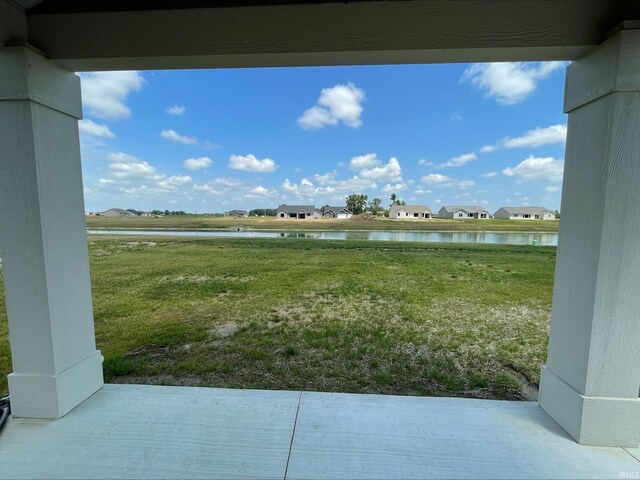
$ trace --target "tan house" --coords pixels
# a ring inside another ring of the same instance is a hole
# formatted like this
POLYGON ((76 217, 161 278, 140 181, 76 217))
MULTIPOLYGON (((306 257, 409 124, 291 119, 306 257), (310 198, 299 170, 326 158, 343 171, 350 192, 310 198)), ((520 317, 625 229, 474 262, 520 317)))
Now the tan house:
POLYGON ((491 218, 491 214, 487 210, 480 206, 443 206, 439 212, 439 218, 456 219, 487 219, 491 218))
POLYGON ((419 220, 430 219, 432 215, 432 210, 427 205, 392 205, 389 211, 389 218, 399 220, 419 220))
POLYGON ((276 211, 276 218, 280 220, 291 219, 303 220, 314 219, 319 219, 323 217, 321 211, 312 205, 280 205, 276 211))
POLYGON ((515 220, 555 220, 556 216, 554 212, 543 207, 503 207, 496 211, 494 216, 496 219, 515 220))

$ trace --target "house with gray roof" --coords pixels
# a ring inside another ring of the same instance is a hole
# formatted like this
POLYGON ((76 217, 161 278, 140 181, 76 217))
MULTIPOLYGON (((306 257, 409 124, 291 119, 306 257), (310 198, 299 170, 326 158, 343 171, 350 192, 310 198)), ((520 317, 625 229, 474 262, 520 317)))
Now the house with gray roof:
POLYGON ((480 206, 451 206, 443 206, 438 213, 440 218, 455 219, 487 219, 492 218, 491 214, 487 210, 480 206))
POLYGON ((313 205, 289 205, 283 204, 278 207, 276 211, 276 218, 280 220, 294 219, 301 220, 318 219, 322 218, 322 212, 313 205))
POLYGON ((516 207, 508 206, 500 208, 495 214, 494 217, 498 219, 513 220, 555 220, 556 218, 555 212, 552 211, 543 207, 516 207))
POLYGON ((228 212, 227 211, 227 215, 232 218, 241 218, 248 217, 249 213, 245 210, 232 210, 228 212))
POLYGON ((353 215, 351 211, 345 206, 326 206, 323 211, 323 217, 326 218, 349 219, 353 215))
POLYGON ((109 217, 131 217, 140 216, 131 210, 127 210, 119 208, 112 208, 108 210, 107 210, 102 213, 102 216, 109 217))
POLYGON ((430 219, 432 215, 432 210, 427 205, 392 205, 389 211, 389 218, 399 220, 419 220, 430 219))

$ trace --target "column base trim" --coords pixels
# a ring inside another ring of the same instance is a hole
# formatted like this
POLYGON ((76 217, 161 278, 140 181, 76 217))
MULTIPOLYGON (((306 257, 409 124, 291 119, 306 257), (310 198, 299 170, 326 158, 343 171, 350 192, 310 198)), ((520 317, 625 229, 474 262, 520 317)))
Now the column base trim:
POLYGON ((629 447, 640 447, 640 399, 636 398, 593 397, 582 395, 544 366, 541 372, 539 400, 539 406, 549 415, 580 444, 598 446, 629 447))
POLYGON ((8 377, 12 411, 12 416, 17 417, 55 419, 62 417, 103 387, 102 355, 98 349, 92 354, 61 373, 54 375, 11 373, 8 377))

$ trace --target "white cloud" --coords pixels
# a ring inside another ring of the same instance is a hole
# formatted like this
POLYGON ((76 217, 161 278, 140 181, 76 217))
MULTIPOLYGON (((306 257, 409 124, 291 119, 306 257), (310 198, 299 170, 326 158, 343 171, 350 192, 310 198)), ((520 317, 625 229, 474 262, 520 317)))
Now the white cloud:
POLYGON ((417 162, 418 166, 425 167, 430 167, 434 166, 434 163, 425 159, 421 159, 417 162))
POLYGON ((305 178, 304 177, 301 181, 301 185, 312 187, 314 186, 312 182, 305 178))
POLYGON ((140 160, 134 156, 121 152, 112 152, 114 153, 109 153, 105 156, 109 162, 116 162, 131 163, 140 162, 140 160))
POLYGON ((415 194, 420 195, 428 194, 432 193, 432 191, 428 189, 416 189, 414 192, 415 194))
POLYGON ((362 178, 357 175, 345 180, 337 179, 337 173, 335 170, 322 175, 318 174, 314 175, 314 178, 319 185, 326 188, 331 187, 336 192, 347 192, 352 193, 357 192, 359 193, 368 189, 377 189, 377 185, 376 182, 370 179, 362 178))
POLYGON ((490 153, 496 150, 497 147, 496 147, 492 145, 485 145, 479 150, 483 153, 490 153))
POLYGON ((519 182, 551 181, 558 182, 562 181, 563 171, 563 163, 551 157, 535 157, 532 155, 515 167, 510 167, 503 170, 504 175, 518 178, 519 182))
POLYGON ((187 184, 191 182, 192 178, 189 176, 181 176, 172 176, 158 182, 158 185, 165 188, 170 187, 182 186, 187 184))
POLYGON ((191 158, 184 161, 183 164, 184 167, 189 170, 198 170, 207 168, 211 166, 213 162, 209 157, 201 157, 199 158, 191 158))
POLYGON ((84 134, 90 135, 96 137, 112 139, 116 137, 107 125, 102 124, 98 124, 89 119, 83 119, 78 122, 79 131, 84 134))
POLYGON ((461 82, 468 82, 485 92, 485 97, 494 97, 499 104, 508 105, 519 103, 525 100, 529 95, 535 91, 538 82, 548 77, 552 72, 565 66, 565 62, 553 62, 528 63, 518 62, 496 63, 476 63, 468 66, 461 78, 461 82))
POLYGON ((107 155, 107 158, 110 163, 108 169, 111 176, 118 179, 152 179, 156 178, 157 174, 155 167, 146 162, 135 157, 121 152, 116 153, 111 153, 107 155))
POLYGON ((274 171, 277 167, 274 161, 271 158, 257 159, 254 155, 250 154, 245 156, 239 155, 231 155, 230 157, 228 167, 237 170, 242 170, 251 172, 270 173, 274 171))
POLYGON ((482 177, 487 178, 492 178, 496 176, 497 174, 497 172, 488 172, 481 174, 482 177))
POLYGON ((298 190, 298 185, 294 183, 291 183, 289 179, 285 179, 282 185, 281 186, 282 189, 289 192, 297 192, 298 190))
POLYGON ((351 82, 346 85, 337 85, 331 88, 326 88, 322 89, 317 105, 306 110, 298 119, 298 124, 304 129, 316 129, 321 128, 327 125, 335 125, 342 123, 352 128, 356 128, 362 126, 361 115, 363 110, 362 103, 365 97, 364 91, 358 88, 351 82))
POLYGON ((261 186, 257 186, 257 187, 250 189, 249 192, 250 194, 259 195, 265 195, 269 193, 269 190, 261 186))
POLYGON ((384 181, 389 182, 398 182, 402 181, 401 168, 398 160, 394 157, 392 157, 387 164, 364 169, 360 171, 358 177, 363 179, 384 181))
POLYGON ((566 141, 567 129, 566 125, 559 124, 543 128, 537 128, 527 131, 522 137, 508 138, 501 141, 501 145, 507 148, 520 148, 524 147, 533 148, 545 145, 563 143, 566 141))
POLYGON ((125 102, 130 92, 141 90, 146 80, 137 71, 115 71, 113 72, 106 72, 84 73, 80 74, 82 86, 82 99, 83 105, 90 115, 103 119, 116 119, 129 117, 132 113, 125 102))
POLYGON ((450 177, 440 174, 436 174, 432 173, 427 175, 426 175, 421 178, 421 182, 427 185, 443 186, 452 183, 452 179, 450 177))
POLYGON ((174 142, 181 143, 187 145, 194 145, 198 143, 197 138, 193 136, 187 136, 181 135, 174 130, 162 130, 160 134, 161 137, 170 140, 174 142))
POLYGON ((322 175, 318 174, 315 174, 314 177, 315 180, 322 185, 325 185, 330 184, 335 181, 337 175, 337 171, 334 170, 332 171, 322 175))
POLYGON ((220 178, 216 178, 210 182, 215 185, 220 186, 227 188, 231 188, 236 187, 241 185, 240 181, 236 179, 227 177, 218 177, 220 178))
POLYGON ((464 190, 471 187, 475 185, 475 182, 472 180, 457 180, 448 176, 443 175, 435 173, 431 173, 422 177, 421 182, 428 186, 441 187, 457 187, 464 190))
POLYGON ((165 112, 171 115, 180 116, 184 114, 186 110, 186 106, 177 105, 173 105, 175 106, 168 107, 165 112))
POLYGON ((376 153, 371 153, 363 155, 352 157, 349 164, 349 168, 354 171, 359 172, 365 169, 372 168, 381 164, 382 163, 377 157, 376 153))
POLYGON ((385 193, 389 194, 400 191, 406 190, 407 186, 405 183, 398 183, 393 185, 389 184, 385 185, 382 189, 382 192, 385 193))
POLYGON ((441 168, 459 167, 477 159, 478 158, 476 154, 472 152, 470 152, 450 159, 446 162, 440 165, 441 168))
POLYGON ((556 186, 547 186, 545 189, 546 192, 551 193, 559 192, 560 191, 560 187, 556 186))
POLYGON ((211 185, 205 184, 194 184, 193 187, 194 190, 201 192, 210 192, 212 189, 211 185))

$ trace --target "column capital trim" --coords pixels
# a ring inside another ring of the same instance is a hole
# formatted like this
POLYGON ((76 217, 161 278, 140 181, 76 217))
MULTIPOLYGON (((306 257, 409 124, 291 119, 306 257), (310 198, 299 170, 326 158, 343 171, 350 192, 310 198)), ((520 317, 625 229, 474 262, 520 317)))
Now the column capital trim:
POLYGON ((0 47, 0 70, 3 74, 0 78, 0 101, 32 101, 66 114, 78 119, 82 118, 82 106, 80 88, 80 78, 72 72, 65 69, 53 61, 47 59, 30 48, 23 46, 0 47))
MULTIPOLYGON (((640 92, 640 27, 620 30, 594 50, 568 66, 565 88, 564 112, 568 113, 586 104, 615 92, 640 92)), ((632 27, 638 26, 633 22, 632 27)))

